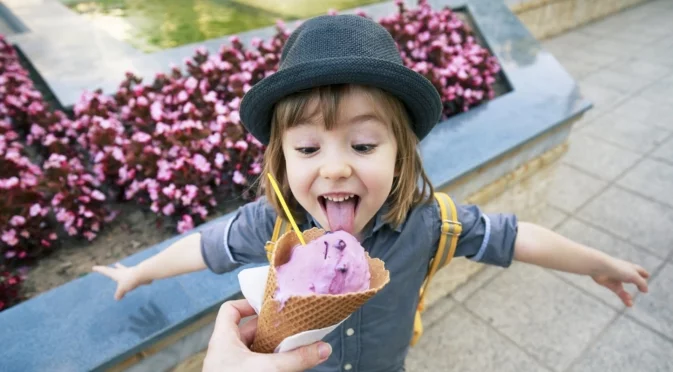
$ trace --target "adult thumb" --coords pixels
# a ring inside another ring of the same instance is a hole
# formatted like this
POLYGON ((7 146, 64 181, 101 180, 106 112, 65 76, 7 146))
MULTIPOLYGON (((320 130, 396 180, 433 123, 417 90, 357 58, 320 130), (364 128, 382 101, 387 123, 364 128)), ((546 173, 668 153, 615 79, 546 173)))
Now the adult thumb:
POLYGON ((327 343, 323 342, 320 342, 301 347, 291 351, 282 353, 268 355, 272 359, 277 371, 282 372, 297 372, 312 368, 318 365, 328 359, 332 352, 332 347, 327 343))

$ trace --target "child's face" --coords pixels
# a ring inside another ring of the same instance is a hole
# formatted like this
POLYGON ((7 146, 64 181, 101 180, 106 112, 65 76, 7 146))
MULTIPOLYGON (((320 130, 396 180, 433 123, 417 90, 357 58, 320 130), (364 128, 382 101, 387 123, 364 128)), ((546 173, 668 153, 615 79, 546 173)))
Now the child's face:
MULTIPOLYGON (((384 203, 391 192, 395 170, 397 145, 389 124, 377 119, 371 106, 372 102, 365 93, 357 89, 352 89, 341 99, 337 116, 337 124, 332 130, 326 131, 322 115, 318 114, 305 122, 288 130, 283 134, 282 145, 285 158, 289 185, 294 196, 304 209, 309 213, 325 228, 331 230, 344 230, 354 235, 358 236, 384 203), (356 197, 343 201, 337 201, 351 195, 356 197)), ((313 112, 318 101, 307 108, 313 112)))

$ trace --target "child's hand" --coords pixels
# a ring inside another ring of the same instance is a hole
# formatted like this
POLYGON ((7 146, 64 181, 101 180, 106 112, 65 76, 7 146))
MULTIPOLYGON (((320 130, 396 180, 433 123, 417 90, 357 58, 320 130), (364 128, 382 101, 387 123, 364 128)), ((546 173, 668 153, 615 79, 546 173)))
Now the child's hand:
POLYGON ((592 276, 593 280, 597 283, 609 289, 619 296, 620 298, 627 307, 631 307, 633 304, 632 296, 624 289, 623 283, 631 283, 636 285, 640 292, 644 293, 648 292, 648 285, 647 280, 650 275, 645 269, 638 265, 619 259, 612 259, 608 264, 606 272, 592 276))
POLYGON ((95 266, 91 269, 116 281, 117 283, 117 288, 114 297, 116 300, 120 300, 127 293, 141 285, 150 284, 152 280, 143 280, 139 274, 136 266, 131 267, 127 267, 117 262, 114 267, 102 266, 95 266))

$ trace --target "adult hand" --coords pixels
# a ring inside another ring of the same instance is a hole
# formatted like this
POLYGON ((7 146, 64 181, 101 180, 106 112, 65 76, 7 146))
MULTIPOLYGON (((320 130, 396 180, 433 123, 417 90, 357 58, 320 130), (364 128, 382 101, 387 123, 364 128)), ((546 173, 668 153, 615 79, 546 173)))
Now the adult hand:
POLYGON ((249 350, 257 328, 257 318, 251 319, 239 328, 239 323, 243 317, 255 315, 254 310, 246 300, 226 301, 220 308, 216 320, 213 334, 210 340, 203 366, 203 372, 243 372, 254 371, 297 372, 312 368, 325 361, 331 353, 331 346, 323 342, 319 342, 299 348, 289 352, 269 354, 255 353, 249 350))

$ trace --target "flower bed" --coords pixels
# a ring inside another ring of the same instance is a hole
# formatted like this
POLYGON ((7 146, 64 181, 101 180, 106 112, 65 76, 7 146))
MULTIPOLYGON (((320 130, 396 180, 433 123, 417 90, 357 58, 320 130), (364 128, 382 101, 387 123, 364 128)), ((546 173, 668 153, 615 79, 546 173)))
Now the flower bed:
MULTIPOLYGON (((54 247, 62 236, 92 240, 118 213, 111 208, 112 203, 141 204, 175 226, 178 232, 185 232, 207 219, 219 205, 233 198, 252 199, 255 194, 253 186, 260 172, 264 147, 241 126, 238 110, 243 95, 258 81, 276 71, 282 48, 290 33, 280 22, 275 37, 265 41, 256 38, 248 49, 235 37, 215 55, 201 48, 179 68, 175 67, 169 74, 159 74, 148 84, 129 72, 112 97, 96 92, 85 92, 73 109, 73 117, 50 109, 29 78, 12 47, 0 37, 0 167, 3 171, 0 186, 6 196, 0 202, 0 310, 16 302, 23 267, 54 247)), ((404 64, 429 78, 443 98, 445 118, 465 110, 493 97, 493 86, 499 67, 494 57, 476 43, 471 30, 450 9, 434 10, 423 0, 415 9, 407 9, 398 1, 399 13, 379 20, 398 44, 404 64)))

